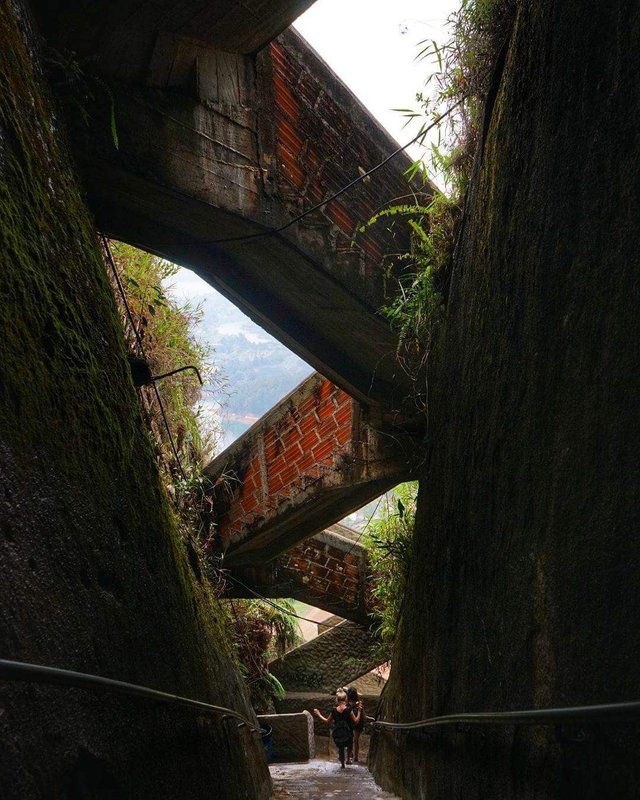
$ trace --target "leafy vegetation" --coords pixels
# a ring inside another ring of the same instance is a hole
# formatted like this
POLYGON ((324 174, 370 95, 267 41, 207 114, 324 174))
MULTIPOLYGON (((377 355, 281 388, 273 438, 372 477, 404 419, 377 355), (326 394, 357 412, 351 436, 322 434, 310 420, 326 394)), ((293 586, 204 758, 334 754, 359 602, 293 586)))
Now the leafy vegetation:
MULTIPOLYGON (((201 386, 194 372, 185 371, 162 381, 159 385, 163 408, 179 460, 177 461, 157 397, 152 386, 142 386, 139 390, 145 418, 150 431, 159 466, 166 479, 166 488, 173 501, 174 515, 193 570, 201 578, 201 563, 207 561, 207 575, 215 593, 220 596, 224 588, 224 580, 213 559, 209 558, 211 533, 211 506, 202 469, 211 456, 218 431, 211 421, 204 419, 197 405, 201 397, 201 386)), ((137 333, 132 330, 126 308, 114 284, 114 289, 129 351, 135 357, 134 370, 144 355, 146 374, 159 375, 186 365, 195 365, 208 385, 222 390, 224 382, 211 362, 211 351, 197 340, 195 334, 202 315, 201 307, 187 303, 180 305, 162 288, 178 270, 176 266, 122 243, 112 242, 110 248, 124 289, 137 333)), ((256 710, 268 710, 274 697, 283 696, 284 688, 268 670, 268 663, 300 641, 299 627, 292 616, 260 600, 218 601, 232 638, 236 654, 256 710)), ((294 611, 288 600, 281 600, 277 604, 288 611, 294 611)))
MULTIPOLYGON (((201 309, 188 303, 180 305, 165 294, 162 284, 179 270, 176 266, 125 244, 112 242, 111 250, 124 287, 145 358, 153 375, 159 375, 187 365, 194 365, 209 383, 223 383, 211 360, 211 351, 194 336, 201 314, 201 309)), ((188 474, 197 470, 210 455, 215 443, 216 430, 212 423, 204 426, 197 404, 201 397, 201 388, 196 373, 185 371, 164 380, 158 384, 170 429, 183 467, 188 474)), ((178 471, 178 467, 160 411, 155 393, 151 387, 143 387, 141 391, 148 420, 155 435, 161 461, 175 475, 178 471)), ((127 345, 131 352, 139 355, 136 335, 128 323, 125 307, 117 294, 127 345)))
MULTIPOLYGON (((409 205, 395 206, 382 210, 369 221, 369 226, 390 218, 408 226, 410 235, 410 248, 408 252, 392 256, 387 266, 387 277, 398 273, 397 266, 402 266, 395 295, 380 311, 398 333, 397 359, 416 384, 429 354, 433 332, 442 315, 443 304, 442 277, 446 272, 453 250, 458 223, 461 212, 461 204, 441 194, 436 194, 428 205, 409 205)), ((413 399, 420 405, 426 401, 417 390, 413 399)))
POLYGON ((371 571, 372 603, 378 623, 377 631, 380 641, 380 651, 386 656, 390 651, 396 635, 396 628, 402 605, 409 568, 416 506, 417 482, 409 482, 401 485, 386 495, 378 514, 371 522, 363 538, 363 544, 367 547, 369 563, 371 571))
POLYGON ((259 714, 273 709, 273 698, 284 698, 284 689, 278 680, 268 671, 268 663, 281 655, 302 641, 297 621, 288 612, 294 613, 294 607, 290 601, 281 599, 276 602, 283 610, 263 601, 257 600, 242 600, 228 601, 231 613, 232 633, 236 650, 249 692, 252 705, 259 714))
POLYGON ((107 82, 88 64, 81 65, 76 58, 76 54, 70 51, 59 51, 51 47, 46 47, 44 61, 50 83, 55 91, 59 103, 64 110, 69 123, 87 131, 93 116, 108 127, 112 143, 115 149, 119 149, 119 142, 116 119, 115 99, 107 82))
MULTIPOLYGON (((516 0, 463 0, 460 9, 448 19, 451 37, 443 46, 432 40, 422 42, 418 58, 432 63, 437 67, 426 82, 424 91, 417 94, 417 109, 399 109, 409 120, 422 119, 421 133, 437 120, 438 137, 428 160, 415 162, 407 173, 414 186, 421 178, 427 195, 433 194, 428 182, 431 177, 444 184, 444 193, 436 193, 428 204, 419 202, 387 208, 373 217, 367 225, 386 223, 407 225, 410 236, 410 251, 392 257, 387 265, 387 275, 401 274, 393 299, 380 310, 399 334, 398 359, 417 384, 428 358, 434 333, 441 318, 449 280, 451 263, 476 148, 480 137, 484 105, 490 86, 494 67, 511 28, 516 0)), ((425 398, 416 390, 416 401, 424 407, 425 398)))
MULTIPOLYGON (((183 540, 190 542, 192 564, 197 570, 198 554, 211 534, 211 506, 201 469, 213 454, 218 430, 212 419, 206 419, 197 404, 201 397, 201 388, 196 373, 184 371, 163 380, 157 384, 162 403, 162 409, 152 385, 139 388, 144 416, 150 431, 158 465, 165 478, 166 489, 173 501, 177 524, 183 540), (163 410, 167 421, 165 426, 163 410)), ((211 361, 211 352, 194 337, 201 314, 201 309, 188 303, 179 305, 164 292, 163 283, 178 271, 177 266, 124 244, 112 241, 110 248, 124 288, 138 337, 131 328, 126 309, 115 284, 114 290, 129 352, 138 359, 146 361, 146 369, 152 375, 160 375, 186 365, 194 365, 209 384, 222 385, 223 381, 211 361), (138 336, 144 352, 139 352, 138 336)))
POLYGON ((422 132, 432 120, 443 118, 438 125, 438 142, 431 147, 431 156, 426 165, 419 161, 411 167, 410 178, 422 169, 443 181, 446 195, 453 200, 462 200, 466 194, 476 147, 480 137, 485 103, 491 84, 496 63, 512 27, 517 0, 462 0, 460 8, 448 18, 449 38, 442 46, 432 39, 420 43, 419 60, 433 64, 436 68, 425 81, 425 90, 416 95, 417 109, 398 109, 409 119, 422 118, 422 132))

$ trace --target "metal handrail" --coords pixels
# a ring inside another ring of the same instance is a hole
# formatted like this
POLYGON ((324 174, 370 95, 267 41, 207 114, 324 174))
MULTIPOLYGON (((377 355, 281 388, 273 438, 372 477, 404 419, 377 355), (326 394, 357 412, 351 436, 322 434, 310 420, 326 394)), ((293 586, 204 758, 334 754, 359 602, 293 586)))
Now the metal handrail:
POLYGON ((119 694, 141 697, 153 701, 184 706, 209 714, 222 715, 222 719, 234 718, 240 721, 239 727, 248 726, 252 733, 260 732, 254 723, 232 709, 227 708, 160 691, 143 686, 86 673, 3 659, 0 659, 0 680, 35 682, 50 685, 61 685, 84 689, 109 691, 119 694))
POLYGON ((200 373, 199 369, 194 365, 187 365, 172 370, 168 372, 162 374, 156 375, 151 376, 148 383, 155 382, 174 375, 181 372, 186 370, 190 370, 195 372, 198 378, 200 384, 203 385, 203 380, 200 373))
POLYGON ((467 712, 430 718, 413 722, 401 723, 386 722, 368 716, 372 727, 390 730, 412 730, 454 724, 527 725, 549 725, 596 720, 611 720, 640 717, 640 701, 609 704, 500 712, 467 712))

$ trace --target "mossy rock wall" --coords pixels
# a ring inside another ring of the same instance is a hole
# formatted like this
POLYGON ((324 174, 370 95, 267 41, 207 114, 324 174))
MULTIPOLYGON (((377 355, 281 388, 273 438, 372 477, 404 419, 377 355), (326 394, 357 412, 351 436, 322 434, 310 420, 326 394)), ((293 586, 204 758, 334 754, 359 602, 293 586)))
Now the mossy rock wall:
MULTIPOLYGON (((93 229, 67 156, 63 126, 52 110, 41 73, 38 43, 27 8, 17 0, 0 3, 0 653, 7 658, 95 673, 251 712, 231 656, 217 605, 189 568, 172 522, 127 369, 122 334, 93 229)), ((267 798, 270 794, 270 782, 259 738, 230 722, 210 721, 185 710, 78 690, 0 682, 0 795, 8 799, 53 798, 95 799, 140 798, 267 798)))
MULTIPOLYGON (((537 0, 520 4, 483 149, 479 157, 454 271, 445 327, 432 368, 428 467, 421 483, 413 563, 384 711, 388 719, 411 720, 457 712, 540 708, 638 700, 640 683, 639 418, 638 293, 640 224, 640 84, 637 61, 640 15, 638 4, 619 0, 603 4, 537 0)), ((378 735, 374 763, 375 778, 407 799, 495 798, 636 799, 640 782, 640 726, 636 723, 584 725, 583 740, 575 728, 455 727, 427 734, 378 735)))

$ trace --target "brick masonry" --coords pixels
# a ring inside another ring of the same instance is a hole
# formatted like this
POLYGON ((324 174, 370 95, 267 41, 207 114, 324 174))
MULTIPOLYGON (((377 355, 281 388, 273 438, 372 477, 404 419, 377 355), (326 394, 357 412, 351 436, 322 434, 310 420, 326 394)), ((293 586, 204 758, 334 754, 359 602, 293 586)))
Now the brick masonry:
POLYGON ((366 551, 363 547, 328 531, 317 535, 293 548, 279 558, 278 576, 298 580, 305 588, 305 602, 317 607, 326 597, 331 610, 345 618, 366 615, 365 598, 365 586, 367 570, 366 551))
MULTIPOLYGON (((286 34, 270 44, 269 49, 273 80, 274 110, 277 150, 276 173, 279 196, 291 201, 303 196, 309 206, 318 203, 344 186, 344 176, 356 177, 359 169, 365 171, 377 163, 365 147, 363 135, 354 134, 356 121, 353 114, 345 114, 340 94, 317 73, 306 49, 299 46, 298 40, 286 34)), ((376 176, 376 181, 364 181, 354 187, 345 199, 339 198, 328 203, 312 221, 316 228, 320 219, 331 223, 337 236, 336 271, 348 273, 357 270, 362 278, 357 289, 365 292, 370 282, 362 277, 378 273, 384 252, 391 252, 393 238, 399 234, 388 226, 373 226, 360 230, 378 207, 379 196, 396 197, 406 194, 407 187, 395 165, 376 176)), ((370 122, 367 128, 368 138, 377 139, 376 125, 370 122)), ((375 306, 378 301, 373 294, 366 297, 375 306)))
POLYGON ((98 74, 110 83, 118 113, 118 134, 123 147, 116 151, 100 114, 92 115, 90 132, 82 131, 74 142, 98 225, 116 238, 135 243, 176 263, 190 266, 311 364, 364 403, 371 398, 399 412, 412 383, 393 357, 399 338, 378 311, 389 299, 389 273, 408 271, 411 266, 388 257, 410 245, 406 226, 365 225, 390 200, 414 191, 426 204, 434 192, 421 181, 409 187, 405 173, 411 159, 401 153, 376 172, 375 178, 356 183, 345 198, 331 200, 281 233, 262 239, 257 247, 238 247, 236 239, 283 225, 380 163, 397 145, 299 35, 290 29, 267 45, 267 40, 291 11, 284 2, 259 3, 261 23, 256 26, 231 23, 253 16, 247 9, 256 3, 224 1, 234 12, 217 13, 203 25, 197 2, 175 14, 154 14, 154 3, 139 4, 134 16, 122 14, 121 4, 95 0, 89 14, 78 13, 74 3, 62 3, 55 14, 42 14, 49 45, 91 61, 98 74))
POLYGON ((295 494, 320 481, 351 454, 354 435, 353 426, 353 401, 348 395, 326 379, 314 379, 300 398, 294 398, 272 424, 267 424, 252 448, 236 501, 219 523, 221 534, 226 539, 232 539, 258 519, 271 516, 295 494))
MULTIPOLYGON (((364 624, 368 622, 370 608, 367 580, 367 550, 358 542, 356 533, 341 525, 334 526, 306 540, 264 566, 239 568, 231 571, 231 575, 237 578, 251 590, 268 597, 292 597, 350 620, 364 624)), ((227 596, 232 597, 254 596, 237 583, 229 580, 227 596)))
MULTIPOLYGON (((400 439, 380 433, 380 422, 373 408, 365 408, 330 381, 314 373, 209 465, 206 471, 216 482, 214 493, 216 516, 222 548, 229 566, 263 563, 322 530, 382 492, 409 477, 411 464, 400 439)), ((314 579, 324 580, 320 573, 327 566, 310 559, 317 567, 314 579)), ((343 565, 350 568, 352 578, 357 581, 356 562, 343 565)), ((291 564, 304 556, 304 550, 290 557, 291 564)))

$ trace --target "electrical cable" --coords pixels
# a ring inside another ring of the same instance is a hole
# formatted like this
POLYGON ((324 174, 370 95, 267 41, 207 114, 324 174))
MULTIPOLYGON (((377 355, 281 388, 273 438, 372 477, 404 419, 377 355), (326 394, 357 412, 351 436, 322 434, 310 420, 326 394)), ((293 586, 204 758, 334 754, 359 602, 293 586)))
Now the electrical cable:
MULTIPOLYGON (((126 310, 127 315, 135 337, 138 347, 139 354, 146 358, 142 338, 135 324, 133 316, 124 287, 120 278, 109 244, 108 239, 102 232, 100 236, 117 285, 126 310)), ((162 400, 158 389, 154 381, 152 383, 153 389, 160 409, 164 424, 176 462, 184 480, 188 480, 187 476, 183 468, 170 428, 162 400)))
POLYGON ((378 509, 383 498, 387 496, 387 492, 378 498, 378 501, 372 513, 364 526, 350 548, 345 555, 345 557, 351 554, 352 552, 359 543, 362 537, 368 528, 378 510, 378 509))
POLYGON ((283 613, 301 620, 315 624, 319 624, 319 620, 314 620, 301 616, 294 612, 290 611, 267 598, 252 589, 240 580, 232 575, 228 574, 225 576, 242 587, 258 599, 266 603, 275 609, 283 613))
MULTIPOLYGON (((336 609, 340 606, 355 611, 359 609, 359 604, 347 604, 344 596, 340 595, 328 590, 324 591, 312 586, 306 586, 306 593, 308 597, 308 602, 304 601, 309 606, 320 608, 313 601, 317 599, 322 600, 331 600, 336 602, 336 609)), ((291 590, 296 590, 292 585, 293 581, 290 579, 270 584, 270 589, 274 597, 286 598, 291 597, 297 600, 298 598, 293 595, 291 590)), ((342 616, 338 610, 336 610, 336 616, 342 616)), ((328 611, 330 609, 322 609, 328 611)))

